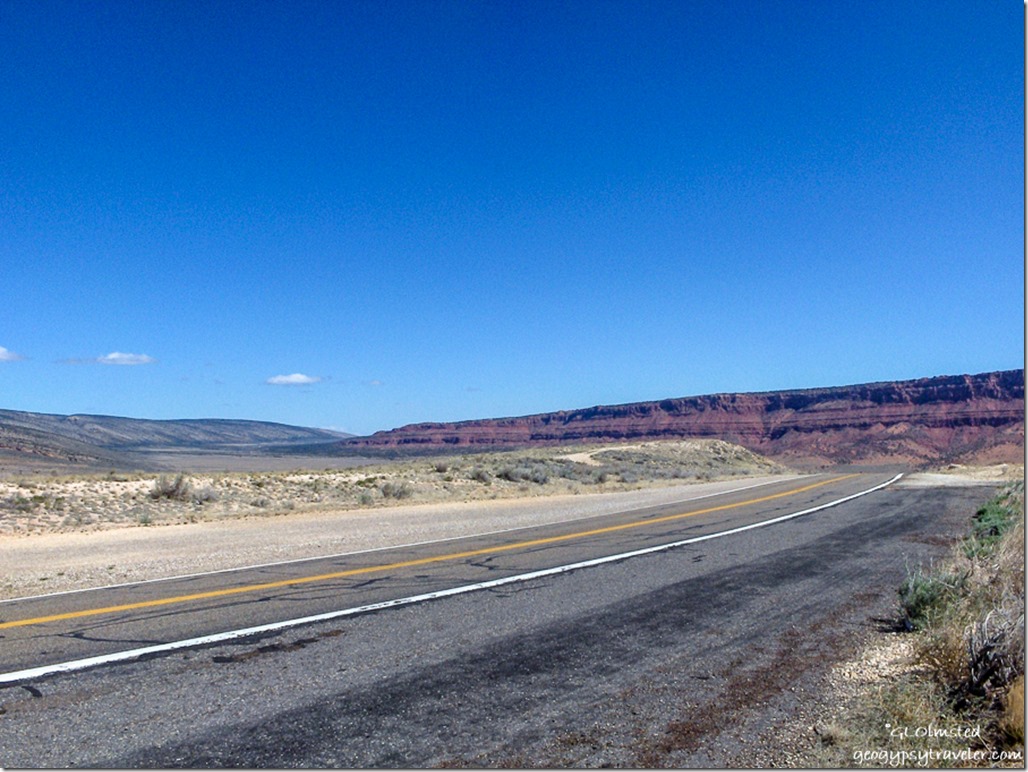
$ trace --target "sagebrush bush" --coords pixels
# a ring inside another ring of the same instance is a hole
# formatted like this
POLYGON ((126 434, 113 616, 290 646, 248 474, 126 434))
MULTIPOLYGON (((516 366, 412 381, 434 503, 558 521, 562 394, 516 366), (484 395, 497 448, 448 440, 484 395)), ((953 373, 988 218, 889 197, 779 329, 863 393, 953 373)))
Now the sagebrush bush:
POLYGON ((475 468, 470 474, 470 479, 485 484, 491 484, 493 477, 487 470, 480 468, 475 468))
POLYGON ((1024 671, 1024 611, 1000 606, 991 610, 968 626, 965 634, 967 670, 964 681, 960 686, 965 693, 976 697, 987 697, 994 696, 1003 691, 1024 671))
POLYGON ((384 497, 388 498, 403 499, 411 497, 415 491, 412 485, 406 481, 396 482, 389 481, 380 486, 380 491, 384 497))
POLYGON ((206 486, 202 488, 194 491, 191 498, 194 503, 200 504, 210 503, 219 500, 219 494, 215 489, 209 486, 206 486))
POLYGON ((919 567, 910 573, 899 590, 904 627, 909 630, 923 629, 942 613, 955 596, 966 586, 967 574, 927 572, 919 567))
POLYGON ((193 491, 191 483, 187 480, 185 475, 180 473, 173 480, 162 474, 155 483, 149 494, 152 499, 157 500, 164 499, 180 501, 187 501, 192 497, 193 491))
POLYGON ((1007 496, 1002 496, 989 502, 978 510, 972 521, 971 533, 963 540, 963 548, 966 556, 970 559, 985 557, 993 553, 1005 533, 1016 524, 1016 511, 1006 502, 1007 496))
POLYGON ((525 466, 513 467, 504 467, 497 473, 497 477, 512 482, 530 481, 541 485, 549 482, 549 474, 544 466, 535 465, 530 467, 525 466))

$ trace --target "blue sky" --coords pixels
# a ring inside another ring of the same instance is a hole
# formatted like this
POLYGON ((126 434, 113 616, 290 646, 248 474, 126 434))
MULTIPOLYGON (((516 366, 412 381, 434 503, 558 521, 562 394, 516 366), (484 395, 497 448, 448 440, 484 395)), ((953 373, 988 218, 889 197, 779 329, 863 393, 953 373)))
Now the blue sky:
POLYGON ((99 413, 151 418, 234 417, 329 427, 361 434, 413 422, 492 417, 706 393, 812 387, 1023 367, 1024 355, 1024 6, 1013 2, 458 2, 0 2, 0 282, 0 407, 54 413, 99 413))

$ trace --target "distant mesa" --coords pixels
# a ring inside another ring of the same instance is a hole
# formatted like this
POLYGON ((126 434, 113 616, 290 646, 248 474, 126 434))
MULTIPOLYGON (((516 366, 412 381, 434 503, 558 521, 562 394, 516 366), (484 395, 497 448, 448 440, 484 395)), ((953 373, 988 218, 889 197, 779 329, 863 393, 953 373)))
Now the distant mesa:
POLYGON ((237 456, 314 456, 324 458, 455 452, 576 443, 599 443, 672 439, 721 439, 792 465, 980 463, 1016 463, 1024 461, 1024 369, 969 375, 943 376, 904 381, 776 392, 706 395, 504 418, 444 423, 420 423, 361 437, 325 430, 256 421, 220 419, 153 420, 87 415, 56 415, 0 410, 0 470, 62 467, 136 469, 151 468, 158 454, 225 454, 237 456))
POLYGON ((610 442, 697 438, 719 438, 788 463, 934 463, 942 461, 970 463, 1016 463, 1024 461, 1024 369, 968 375, 930 377, 914 380, 775 392, 706 395, 505 418, 443 423, 420 423, 341 442, 350 453, 360 448, 433 449, 491 449, 576 442, 610 442))

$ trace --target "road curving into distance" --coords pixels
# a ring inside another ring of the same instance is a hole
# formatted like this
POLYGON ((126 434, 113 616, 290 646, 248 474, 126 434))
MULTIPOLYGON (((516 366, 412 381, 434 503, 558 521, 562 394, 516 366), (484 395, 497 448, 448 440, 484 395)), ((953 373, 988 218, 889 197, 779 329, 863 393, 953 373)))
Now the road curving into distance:
POLYGON ((257 634, 406 603, 422 601, 581 568, 765 524, 870 493, 900 478, 894 475, 835 474, 751 487, 743 484, 733 491, 707 498, 607 515, 576 522, 455 540, 180 578, 8 601, 0 604, 0 634, 5 638, 0 663, 0 685, 162 652, 257 634), (143 644, 126 647, 124 641, 143 644))
MULTIPOLYGON (((646 693, 642 688, 659 670, 662 689, 681 672, 715 673, 717 662, 757 668, 798 625, 844 622, 867 611, 853 602, 884 582, 890 599, 905 566, 987 494, 984 489, 906 489, 891 485, 895 472, 825 474, 775 482, 699 499, 559 524, 277 565, 3 602, 0 606, 0 766, 417 766, 454 763, 526 765, 564 761, 647 765, 627 741, 598 759, 552 757, 552 734, 592 722, 646 693), (519 758, 513 749, 535 748, 532 758, 519 758)), ((649 710, 647 703, 635 706, 630 724, 649 710)), ((716 697, 705 684, 702 698, 716 697)))

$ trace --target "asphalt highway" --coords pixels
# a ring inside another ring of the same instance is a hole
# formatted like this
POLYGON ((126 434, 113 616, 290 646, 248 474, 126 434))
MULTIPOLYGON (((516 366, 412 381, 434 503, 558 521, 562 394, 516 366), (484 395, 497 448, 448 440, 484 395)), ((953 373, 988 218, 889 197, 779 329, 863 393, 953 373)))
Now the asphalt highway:
POLYGON ((551 764, 553 733, 599 721, 622 700, 616 695, 686 654, 701 671, 714 673, 711 653, 722 648, 744 662, 755 641, 779 641, 794 614, 843 607, 872 584, 867 572, 898 574, 929 540, 985 494, 980 490, 896 490, 885 472, 821 474, 695 500, 555 525, 243 570, 4 602, 0 614, 0 766, 417 766, 444 763, 517 763, 527 747, 551 764))
POLYGON ((738 492, 562 524, 476 537, 162 581, 22 599, 0 604, 1 674, 135 650, 237 630, 243 630, 406 598, 626 553, 748 525, 843 498, 886 482, 892 475, 835 474, 750 488, 741 482, 738 492))

